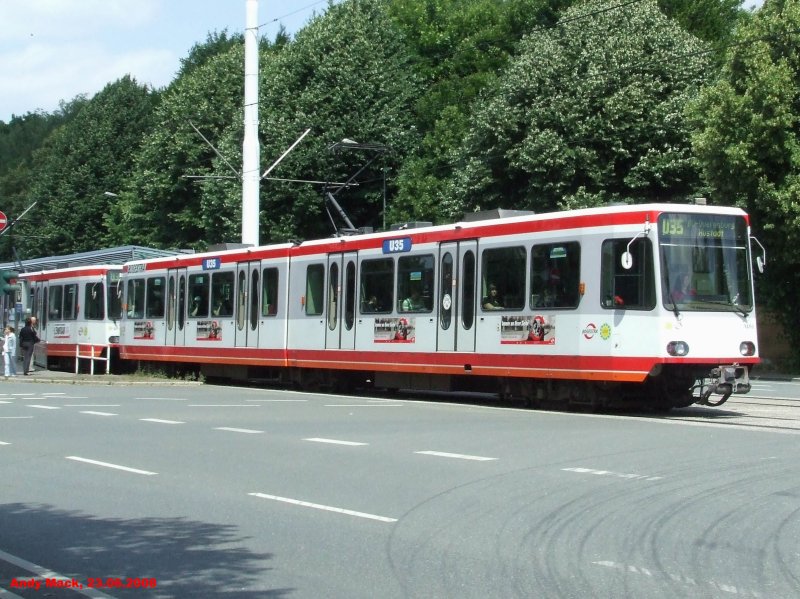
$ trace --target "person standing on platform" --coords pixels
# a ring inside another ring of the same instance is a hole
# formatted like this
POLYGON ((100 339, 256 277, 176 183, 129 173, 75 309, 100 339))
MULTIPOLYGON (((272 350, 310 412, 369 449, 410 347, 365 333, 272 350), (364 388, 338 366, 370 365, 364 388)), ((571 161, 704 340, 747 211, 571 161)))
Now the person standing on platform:
POLYGON ((19 343, 23 352, 23 375, 29 375, 31 360, 35 344, 39 342, 39 338, 32 326, 32 320, 29 316, 25 321, 25 326, 20 330, 19 337, 19 343))
POLYGON ((4 333, 3 358, 4 358, 4 372, 6 380, 10 376, 16 376, 16 336, 14 331, 14 327, 9 325, 5 328, 4 333))

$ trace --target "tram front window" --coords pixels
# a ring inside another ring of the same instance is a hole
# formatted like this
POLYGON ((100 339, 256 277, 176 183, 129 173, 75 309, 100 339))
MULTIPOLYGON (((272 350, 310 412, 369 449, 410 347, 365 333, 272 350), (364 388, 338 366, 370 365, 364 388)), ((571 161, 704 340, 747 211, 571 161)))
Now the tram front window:
POLYGON ((670 214, 661 214, 658 225, 661 271, 662 301, 666 309, 686 311, 723 311, 750 312, 753 308, 748 231, 744 216, 697 214, 670 214))

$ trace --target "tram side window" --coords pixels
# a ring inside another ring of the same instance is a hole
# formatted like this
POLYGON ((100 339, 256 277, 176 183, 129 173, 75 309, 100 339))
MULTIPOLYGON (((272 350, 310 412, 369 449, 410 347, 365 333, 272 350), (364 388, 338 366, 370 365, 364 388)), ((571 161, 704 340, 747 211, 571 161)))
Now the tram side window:
POLYGON ((324 306, 324 265, 320 264, 315 264, 307 267, 305 306, 305 311, 306 315, 322 315, 324 306))
POLYGON ((109 318, 116 320, 121 318, 122 312, 121 294, 122 290, 120 282, 116 280, 114 281, 110 281, 108 286, 107 307, 109 318))
POLYGON ((189 277, 189 296, 190 300, 189 309, 189 316, 199 318, 208 317, 209 313, 209 296, 210 276, 206 274, 196 274, 189 277))
POLYGON ((87 320, 102 320, 104 317, 104 302, 105 296, 103 283, 88 283, 85 285, 84 302, 84 315, 87 320))
POLYGON ((63 291, 63 287, 59 285, 60 286, 51 286, 50 289, 49 316, 51 320, 61 320, 62 316, 63 291))
POLYGON ((229 317, 233 315, 234 278, 235 278, 234 272, 218 272, 213 274, 211 282, 212 298, 212 313, 214 316, 229 317))
POLYGON ((631 243, 630 239, 605 240, 602 245, 601 270, 601 305, 608 309, 624 309, 651 310, 656 306, 654 272, 652 244, 649 239, 640 238, 631 243), (629 243, 632 260, 632 267, 626 270, 622 265, 622 256, 627 250, 629 243))
POLYGON ((278 308, 278 268, 267 268, 263 270, 262 287, 262 316, 276 316, 278 308))
POLYGON ((398 312, 431 312, 433 304, 434 270, 434 258, 432 254, 422 256, 412 256, 400 257, 398 261, 398 286, 398 312))
POLYGON ((394 276, 394 260, 390 258, 366 260, 361 263, 361 277, 360 281, 361 293, 361 313, 391 313, 394 300, 393 288, 394 276))
POLYGON ((489 249, 482 251, 481 304, 483 310, 521 310, 525 305, 526 250, 523 246, 505 248, 489 249))
POLYGON ((144 317, 145 283, 144 279, 132 279, 128 281, 126 299, 126 313, 128 318, 135 319, 140 319, 144 317))
POLYGON ((78 291, 78 284, 69 284, 64 286, 63 314, 62 318, 66 320, 75 320, 77 317, 78 301, 77 303, 78 291))
POLYGON ((568 242, 554 244, 534 245, 531 251, 531 308, 545 307, 556 308, 576 308, 580 300, 579 287, 580 283, 580 245, 576 242, 568 242))
POLYGON ((163 318, 165 311, 165 277, 153 277, 146 280, 146 314, 147 318, 163 318))

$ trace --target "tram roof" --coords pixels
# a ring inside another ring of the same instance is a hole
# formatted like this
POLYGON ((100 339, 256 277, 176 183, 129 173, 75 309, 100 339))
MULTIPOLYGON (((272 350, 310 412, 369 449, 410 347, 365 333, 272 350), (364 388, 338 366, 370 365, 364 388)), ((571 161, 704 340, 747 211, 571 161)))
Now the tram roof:
POLYGON ((129 261, 173 256, 194 252, 190 250, 165 250, 131 245, 103 249, 58 256, 53 256, 22 260, 21 263, 13 262, 0 263, 0 269, 11 269, 18 270, 22 266, 21 272, 34 272, 64 268, 94 265, 121 265, 129 261))

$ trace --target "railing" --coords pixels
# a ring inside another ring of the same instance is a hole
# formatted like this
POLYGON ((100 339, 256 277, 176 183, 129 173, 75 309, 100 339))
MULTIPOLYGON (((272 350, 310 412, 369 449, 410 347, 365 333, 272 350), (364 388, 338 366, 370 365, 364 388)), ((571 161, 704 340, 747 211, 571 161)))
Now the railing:
POLYGON ((106 364, 106 374, 110 374, 110 356, 111 354, 110 347, 106 347, 106 356, 102 357, 102 352, 98 355, 95 354, 95 345, 91 344, 76 344, 75 363, 75 374, 78 374, 80 361, 82 359, 86 359, 90 360, 90 374, 95 375, 95 361, 104 361, 106 364), (88 347, 90 351, 86 354, 81 354, 81 346, 88 347))

